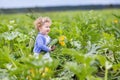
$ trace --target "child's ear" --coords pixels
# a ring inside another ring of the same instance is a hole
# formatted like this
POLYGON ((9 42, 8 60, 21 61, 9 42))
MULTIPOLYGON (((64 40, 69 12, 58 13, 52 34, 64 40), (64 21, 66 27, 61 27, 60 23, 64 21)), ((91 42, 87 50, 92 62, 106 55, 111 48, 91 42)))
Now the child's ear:
POLYGON ((41 29, 41 27, 38 27, 39 32, 41 29))

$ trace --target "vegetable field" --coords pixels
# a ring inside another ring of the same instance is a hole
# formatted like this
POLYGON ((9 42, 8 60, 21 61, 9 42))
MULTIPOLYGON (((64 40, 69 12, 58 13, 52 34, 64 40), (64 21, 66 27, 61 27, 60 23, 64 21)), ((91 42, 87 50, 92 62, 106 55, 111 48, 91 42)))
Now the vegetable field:
POLYGON ((112 9, 108 10, 98 10, 80 11, 48 12, 40 13, 8 14, 0 14, 0 80, 120 80, 120 9, 112 9), (35 59, 33 56, 33 52, 32 51, 35 39, 37 32, 34 27, 33 22, 36 18, 40 16, 47 16, 51 18, 52 22, 51 30, 49 34, 52 39, 57 39, 58 41, 56 45, 56 49, 50 53, 53 60, 53 62, 44 62, 42 59, 42 55, 39 56, 39 59, 35 59))

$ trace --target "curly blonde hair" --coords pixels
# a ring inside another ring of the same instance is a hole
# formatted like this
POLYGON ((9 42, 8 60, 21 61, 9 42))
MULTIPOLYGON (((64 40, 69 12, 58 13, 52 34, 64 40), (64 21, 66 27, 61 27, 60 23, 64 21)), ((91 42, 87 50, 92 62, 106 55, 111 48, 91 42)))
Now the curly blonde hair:
POLYGON ((50 23, 51 26, 52 22, 50 18, 48 17, 38 17, 34 22, 35 27, 38 31, 40 29, 38 28, 42 26, 46 23, 50 23))

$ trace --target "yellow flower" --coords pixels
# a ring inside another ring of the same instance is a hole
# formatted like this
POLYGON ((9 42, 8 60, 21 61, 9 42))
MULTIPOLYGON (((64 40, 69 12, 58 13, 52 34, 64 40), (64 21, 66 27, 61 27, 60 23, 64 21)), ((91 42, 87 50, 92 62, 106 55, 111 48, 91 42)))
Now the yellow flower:
POLYGON ((45 68, 42 74, 42 77, 45 77, 48 72, 50 71, 48 67, 45 67, 45 68))
POLYGON ((61 46, 65 46, 65 41, 66 37, 63 35, 59 37, 59 43, 61 46))
POLYGON ((42 73, 42 77, 45 77, 46 74, 44 73, 46 72, 42 73))
POLYGON ((64 35, 59 37, 59 41, 64 41, 66 37, 64 35))
POLYGON ((62 41, 58 43, 62 44, 61 45, 61 46, 65 46, 65 42, 62 41))
POLYGON ((119 20, 114 20, 114 24, 115 22, 117 25, 118 21, 119 20))
POLYGON ((45 72, 48 72, 49 70, 49 68, 45 67, 45 72))
POLYGON ((35 77, 35 70, 34 69, 30 69, 30 74, 31 72, 32 77, 35 77))

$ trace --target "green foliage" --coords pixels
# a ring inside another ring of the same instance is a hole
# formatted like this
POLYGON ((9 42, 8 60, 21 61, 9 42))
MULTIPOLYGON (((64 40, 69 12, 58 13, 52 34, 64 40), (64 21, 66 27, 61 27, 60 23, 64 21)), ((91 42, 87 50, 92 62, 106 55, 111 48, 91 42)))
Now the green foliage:
POLYGON ((73 11, 59 12, 33 13, 35 12, 24 14, 1 14, 0 17, 0 42, 1 40, 0 49, 0 79, 3 80, 119 80, 120 78, 120 43, 120 30, 119 32, 120 25, 120 21, 119 17, 120 11, 119 9, 114 9, 112 10, 100 10, 96 11, 92 10, 88 11, 73 11), (37 33, 34 28, 33 21, 40 16, 48 16, 52 19, 52 23, 50 35, 53 40, 54 38, 54 41, 49 45, 56 45, 56 49, 52 52, 51 51, 51 56, 53 60, 53 62, 47 62, 47 63, 42 60, 42 55, 40 55, 38 59, 34 59, 32 49, 34 44, 36 35, 37 33), (60 44, 59 37, 64 35, 65 39, 63 39, 64 46, 60 44))

